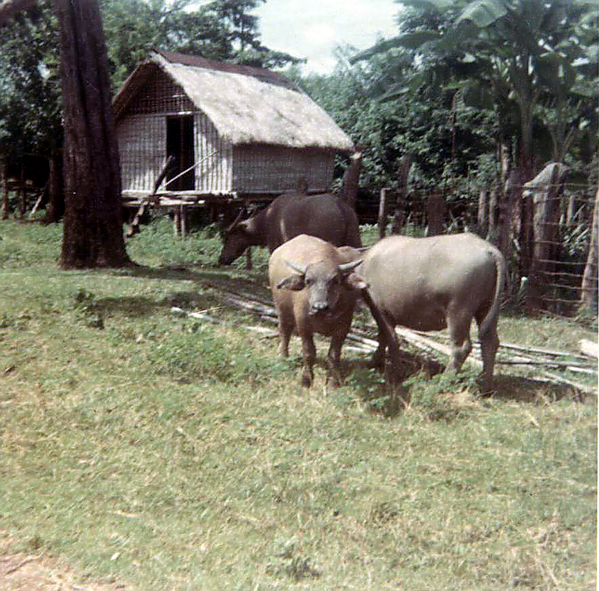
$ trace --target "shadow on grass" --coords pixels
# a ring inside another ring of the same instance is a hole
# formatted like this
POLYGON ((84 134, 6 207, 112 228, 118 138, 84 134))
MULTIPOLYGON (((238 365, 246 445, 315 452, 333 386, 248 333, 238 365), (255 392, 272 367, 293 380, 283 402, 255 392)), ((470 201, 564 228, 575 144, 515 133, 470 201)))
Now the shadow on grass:
POLYGON ((545 404, 559 401, 565 398, 579 402, 584 402, 589 395, 570 385, 546 381, 522 376, 500 374, 494 376, 493 389, 488 395, 496 399, 503 400, 508 400, 536 404, 545 404))
POLYGON ((429 359, 425 359, 420 356, 402 351, 402 366, 400 370, 401 386, 391 387, 388 376, 388 366, 385 372, 371 366, 368 360, 348 363, 344 369, 345 383, 357 393, 370 412, 389 418, 397 417, 410 404, 424 411, 431 420, 442 420, 449 422, 467 414, 471 404, 464 405, 463 393, 468 393, 467 399, 479 400, 492 399, 502 401, 514 401, 525 404, 546 405, 565 399, 583 403, 589 395, 572 386, 523 376, 499 374, 494 376, 493 387, 490 392, 485 392, 481 385, 482 380, 475 371, 462 371, 458 375, 444 374, 444 365, 429 359))
POLYGON ((149 317, 157 311, 177 307, 187 310, 202 310, 218 307, 228 307, 216 293, 210 293, 211 289, 228 291, 241 295, 246 294, 270 302, 271 298, 266 276, 259 275, 247 277, 248 272, 242 272, 235 268, 231 268, 184 265, 172 265, 161 267, 136 266, 107 271, 112 276, 125 276, 138 278, 187 283, 186 289, 181 291, 176 290, 159 301, 144 296, 114 297, 94 299, 93 304, 95 311, 109 315, 120 314, 134 318, 149 317), (189 283, 196 285, 190 287, 189 283))
POLYGON ((234 267, 195 265, 171 265, 159 267, 137 266, 111 271, 121 276, 128 276, 142 278, 175 281, 190 281, 196 283, 200 287, 215 287, 240 292, 247 290, 258 295, 265 295, 270 298, 270 292, 267 275, 257 271, 242 271, 234 267))

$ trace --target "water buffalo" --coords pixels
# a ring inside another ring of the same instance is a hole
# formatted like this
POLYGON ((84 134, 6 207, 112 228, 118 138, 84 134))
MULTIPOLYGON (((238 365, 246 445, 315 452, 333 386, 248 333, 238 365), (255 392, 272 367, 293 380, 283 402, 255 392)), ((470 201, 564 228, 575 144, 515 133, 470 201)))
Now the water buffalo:
MULTIPOLYGON (((473 234, 437 236, 426 238, 412 238, 400 236, 390 236, 375 244, 364 256, 358 274, 368 285, 369 298, 381 317, 392 327, 398 325, 423 331, 440 330, 448 327, 451 344, 451 356, 446 371, 458 371, 472 349, 470 331, 472 319, 476 319, 483 360, 483 375, 485 387, 490 387, 498 345, 497 325, 500 300, 506 269, 504 258, 494 246, 473 234)), ((381 337, 382 330, 379 322, 379 347, 375 355, 375 362, 384 362, 386 339, 381 337)))
POLYGON ((279 319, 279 329, 281 340, 281 355, 287 358, 290 336, 295 328, 302 340, 303 365, 302 385, 309 387, 313 380, 313 369, 316 353, 313 337, 315 332, 331 337, 328 359, 329 373, 335 383, 340 381, 339 364, 342 346, 349 331, 359 290, 365 287, 354 271, 361 259, 355 260, 358 251, 348 247, 339 248, 319 238, 302 234, 279 246, 272 254, 269 261, 269 277, 273 298, 279 319))
POLYGON ((354 247, 361 247, 358 221, 354 210, 340 198, 332 194, 307 195, 299 193, 280 195, 266 208, 250 218, 243 221, 236 220, 227 231, 224 238, 224 244, 219 259, 219 264, 230 264, 250 246, 266 246, 271 253, 281 244, 302 233, 318 237, 337 246, 347 245, 354 247))

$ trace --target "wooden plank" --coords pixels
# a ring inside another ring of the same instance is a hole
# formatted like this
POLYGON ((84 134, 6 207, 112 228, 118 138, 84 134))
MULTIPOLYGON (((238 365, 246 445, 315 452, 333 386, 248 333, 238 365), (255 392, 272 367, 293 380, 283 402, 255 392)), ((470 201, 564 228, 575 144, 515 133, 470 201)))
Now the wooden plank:
POLYGON ((591 357, 599 358, 599 344, 598 344, 586 339, 581 339, 579 342, 579 347, 582 352, 586 355, 593 356, 591 357))

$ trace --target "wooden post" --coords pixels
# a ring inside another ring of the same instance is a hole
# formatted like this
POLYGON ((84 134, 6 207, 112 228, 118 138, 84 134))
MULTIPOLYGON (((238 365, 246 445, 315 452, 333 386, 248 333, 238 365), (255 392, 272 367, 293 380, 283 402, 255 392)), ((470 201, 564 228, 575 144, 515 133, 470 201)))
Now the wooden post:
POLYGON ((180 212, 179 208, 176 205, 173 210, 173 214, 174 214, 173 218, 174 226, 174 232, 175 236, 179 236, 180 234, 181 225, 180 212))
POLYGON ((346 170, 343 177, 341 195, 343 200, 347 202, 349 206, 355 209, 356 201, 359 188, 359 178, 360 174, 362 153, 359 151, 355 151, 350 158, 350 164, 346 170))
POLYGON ((489 206, 490 202, 489 198, 489 193, 485 188, 481 188, 479 192, 478 209, 478 218, 477 222, 478 226, 478 232, 480 236, 486 237, 488 233, 489 229, 489 206))
POLYGON ((62 151, 56 151, 50 159, 49 184, 49 204, 46 218, 48 222, 58 222, 64 213, 64 186, 62 160, 62 151))
POLYGON ((9 215, 9 201, 8 178, 7 167, 5 163, 2 167, 2 184, 3 198, 2 215, 1 219, 4 220, 8 219, 9 215))
POLYGON ((575 220, 576 208, 576 200, 577 194, 573 194, 568 197, 566 207, 565 218, 566 216, 566 227, 571 228, 574 224, 575 220))
POLYGON ((25 174, 25 170, 24 165, 25 164, 21 163, 20 171, 19 184, 20 185, 19 190, 20 196, 19 215, 20 219, 24 219, 26 208, 26 197, 25 174))
POLYGON ((180 228, 180 232, 181 238, 186 239, 187 221, 187 212, 185 207, 182 203, 178 206, 179 210, 180 228))
POLYGON ((580 299, 581 307, 589 310, 596 309, 598 300, 598 256, 599 208, 599 188, 596 194, 593 217, 589 250, 581 287, 581 295, 580 299))
POLYGON ((408 176, 411 163, 411 154, 406 154, 401 158, 399 185, 397 195, 395 211, 391 230, 393 234, 399 234, 403 225, 404 221, 405 205, 407 200, 408 188, 408 176))
POLYGON ((384 238, 386 233, 386 228, 388 221, 388 201, 391 188, 383 188, 380 192, 380 196, 378 216, 378 231, 379 239, 384 238))
POLYGON ((444 231, 445 213, 445 199, 443 195, 439 193, 434 193, 429 196, 427 206, 428 230, 427 236, 441 235, 444 231))
POLYGON ((486 235, 491 236, 497 239, 499 234, 498 230, 499 212, 498 188, 494 188, 488 193, 487 211, 488 209, 487 231, 486 235))
MULTIPOLYGON (((543 289, 547 281, 545 275, 553 270, 558 233, 559 200, 558 198, 561 187, 561 181, 563 174, 560 164, 554 163, 550 178, 549 183, 540 181, 536 185, 532 185, 529 191, 531 195, 526 195, 533 207, 532 216, 532 241, 529 281, 529 298, 528 305, 534 308, 542 308, 542 301, 543 289)), ((546 172, 542 171, 531 183, 546 172)))

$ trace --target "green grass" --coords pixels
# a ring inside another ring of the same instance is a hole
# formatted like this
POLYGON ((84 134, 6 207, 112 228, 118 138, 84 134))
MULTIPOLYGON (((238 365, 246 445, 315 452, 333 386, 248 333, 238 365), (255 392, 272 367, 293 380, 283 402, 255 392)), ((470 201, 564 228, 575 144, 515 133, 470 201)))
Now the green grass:
MULTIPOLYGON (((294 339, 292 360, 279 360, 277 339, 264 339, 240 327, 260 320, 226 307, 216 286, 245 284, 266 297, 265 252, 255 252, 255 271, 217 269, 218 237, 200 232, 181 242, 172 237, 170 224, 158 221, 130 242, 128 250, 135 261, 152 267, 123 271, 60 271, 56 265, 60 248, 60 227, 4 222, 0 225, 0 525, 21 540, 10 550, 61 556, 85 579, 118 581, 140 590, 314 590, 351 589, 461 590, 554 589, 578 591, 596 588, 597 405, 594 396, 580 402, 569 390, 545 386, 526 376, 500 380, 506 389, 489 398, 480 397, 473 374, 409 378, 412 406, 398 415, 387 417, 380 376, 367 368, 364 356, 345 352, 346 385, 334 390, 325 383, 323 367, 318 367, 313 389, 299 388, 299 344, 294 339), (173 315, 171 306, 208 311, 225 322, 217 324, 173 315)), ((578 337, 597 338, 572 320, 503 318, 500 325, 501 339, 561 349, 575 347, 578 337)))

